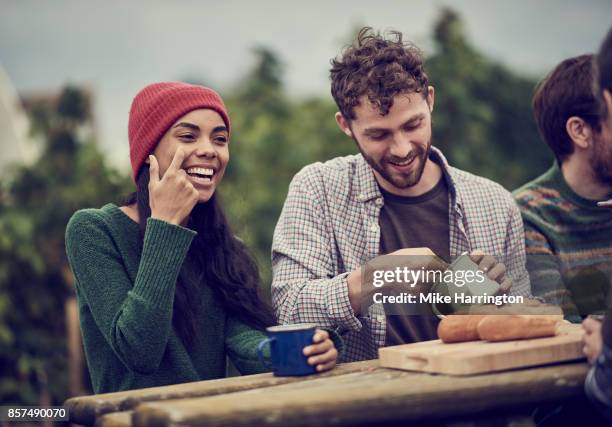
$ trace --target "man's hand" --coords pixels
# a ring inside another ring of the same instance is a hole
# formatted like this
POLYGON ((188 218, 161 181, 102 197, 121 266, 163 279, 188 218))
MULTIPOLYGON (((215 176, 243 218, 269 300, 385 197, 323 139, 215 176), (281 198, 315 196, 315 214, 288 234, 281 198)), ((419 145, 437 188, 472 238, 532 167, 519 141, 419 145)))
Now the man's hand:
MULTIPOLYGON (((373 271, 392 271, 399 267, 403 269, 405 267, 412 270, 443 270, 448 266, 428 248, 404 248, 386 255, 382 255, 371 260, 364 266, 350 273, 347 277, 349 301, 356 315, 361 313, 362 309, 362 303, 370 301, 375 292, 380 292, 385 289, 374 287, 371 281, 372 277, 370 277, 373 271)), ((431 284, 423 283, 419 283, 409 286, 404 283, 389 283, 385 285, 387 291, 395 290, 400 291, 409 291, 415 293, 424 292, 431 284)))
POLYGON ((587 318, 581 323, 585 333, 582 340, 584 345, 583 352, 587 358, 590 364, 593 364, 601 352, 602 350, 602 337, 601 333, 602 323, 599 321, 591 318, 587 318))
POLYGON ((475 262, 483 272, 485 272, 490 279, 495 281, 500 284, 500 287, 496 293, 496 295, 508 294, 512 286, 512 280, 504 274, 507 272, 504 264, 499 262, 491 255, 486 255, 482 250, 475 250, 469 255, 473 262, 475 262))

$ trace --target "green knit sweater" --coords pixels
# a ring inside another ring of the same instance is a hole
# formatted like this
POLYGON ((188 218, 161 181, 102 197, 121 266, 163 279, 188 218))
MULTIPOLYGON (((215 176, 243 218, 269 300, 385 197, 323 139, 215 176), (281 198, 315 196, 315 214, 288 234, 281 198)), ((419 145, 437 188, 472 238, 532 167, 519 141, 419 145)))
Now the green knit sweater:
POLYGON ((176 282, 196 232, 158 220, 149 218, 147 222, 144 243, 140 238, 138 225, 113 204, 109 204, 100 209, 89 209, 75 212, 66 229, 66 247, 69 261, 75 277, 81 327, 86 357, 94 390, 98 393, 156 386, 224 377, 227 354, 242 374, 260 373, 266 370, 258 360, 256 349, 264 334, 227 315, 208 287, 203 287, 198 339, 191 350, 186 348, 172 326, 173 302, 176 282))
POLYGON ((556 163, 544 174, 516 190, 514 194, 524 219, 526 240, 527 264, 531 279, 532 293, 543 298, 549 302, 563 305, 570 320, 579 320, 578 314, 583 315, 604 311, 612 305, 612 292, 610 292, 610 280, 612 276, 612 211, 596 206, 596 201, 585 199, 576 194, 567 184, 559 167, 556 163))

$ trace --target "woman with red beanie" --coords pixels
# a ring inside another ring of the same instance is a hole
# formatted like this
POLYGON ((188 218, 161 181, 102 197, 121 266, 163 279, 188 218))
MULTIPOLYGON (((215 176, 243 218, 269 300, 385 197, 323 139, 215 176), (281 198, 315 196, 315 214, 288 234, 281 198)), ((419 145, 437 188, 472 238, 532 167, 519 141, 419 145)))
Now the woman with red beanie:
MULTIPOLYGON (((258 268, 242 242, 233 235, 216 196, 216 190, 222 179, 229 159, 230 121, 222 99, 211 89, 195 85, 165 82, 148 85, 133 100, 129 118, 129 139, 131 164, 137 191, 130 196, 125 206, 108 204, 100 209, 88 209, 75 212, 66 229, 66 247, 69 261, 75 277, 84 347, 94 391, 100 393, 224 377, 227 355, 242 374, 262 372, 266 369, 257 358, 257 345, 265 337, 261 330, 276 323, 272 310, 258 295, 258 268)), ((337 351, 327 331, 317 331, 312 344, 304 349, 308 362, 320 371, 331 369, 336 363, 337 351)))

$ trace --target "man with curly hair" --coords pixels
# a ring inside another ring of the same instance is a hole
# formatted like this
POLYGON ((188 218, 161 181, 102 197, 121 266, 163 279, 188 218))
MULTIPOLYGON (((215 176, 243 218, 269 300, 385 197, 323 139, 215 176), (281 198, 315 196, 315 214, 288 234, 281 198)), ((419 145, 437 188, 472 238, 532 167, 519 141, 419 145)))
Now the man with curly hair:
POLYGON ((530 296, 529 280, 525 267, 525 251, 521 216, 510 194, 498 184, 449 166, 441 152, 432 146, 432 113, 434 105, 434 88, 430 86, 419 49, 403 41, 401 33, 393 32, 388 38, 367 27, 360 31, 354 43, 331 63, 331 91, 339 110, 334 117, 342 132, 354 140, 361 153, 307 166, 293 178, 281 216, 275 230, 272 251, 273 276, 272 293, 274 306, 281 323, 312 322, 334 328, 345 335, 347 347, 343 361, 360 360, 377 357, 377 349, 381 346, 435 339, 438 319, 429 312, 422 315, 388 315, 380 304, 363 307, 363 298, 367 288, 361 284, 362 265, 385 254, 420 254, 423 260, 436 256, 449 262, 467 251, 490 278, 500 284, 498 293, 530 296))

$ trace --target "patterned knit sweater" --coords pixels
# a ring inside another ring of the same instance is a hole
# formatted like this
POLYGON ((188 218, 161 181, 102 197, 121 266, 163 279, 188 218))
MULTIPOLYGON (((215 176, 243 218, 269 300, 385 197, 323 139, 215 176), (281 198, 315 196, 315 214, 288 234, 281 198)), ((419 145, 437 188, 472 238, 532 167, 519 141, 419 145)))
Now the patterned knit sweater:
POLYGON ((612 273, 612 211, 597 206, 595 201, 582 198, 573 191, 566 182, 559 167, 556 163, 544 174, 516 190, 514 194, 524 219, 526 240, 527 266, 530 274, 533 294, 542 297, 548 302, 562 305, 568 318, 576 322, 580 319, 578 315, 601 313, 612 306, 612 292, 610 292, 612 273))

